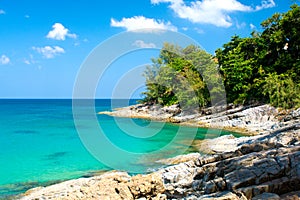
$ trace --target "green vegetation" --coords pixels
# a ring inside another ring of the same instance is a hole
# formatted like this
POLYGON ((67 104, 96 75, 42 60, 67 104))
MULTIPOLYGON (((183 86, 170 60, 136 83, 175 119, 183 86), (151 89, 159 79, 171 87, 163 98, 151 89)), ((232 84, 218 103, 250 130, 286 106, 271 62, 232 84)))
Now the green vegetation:
POLYGON ((179 103, 188 109, 209 106, 212 99, 217 98, 222 92, 222 81, 224 84, 227 97, 227 102, 238 104, 263 103, 269 103, 277 107, 289 108, 296 107, 300 107, 300 17, 300 7, 295 3, 288 12, 282 14, 276 13, 270 18, 261 23, 263 30, 261 33, 257 32, 252 32, 251 37, 243 38, 235 36, 221 48, 216 50, 216 56, 214 57, 198 47, 191 45, 184 48, 174 45, 166 43, 162 49, 158 58, 152 60, 153 64, 146 69, 145 73, 147 91, 144 93, 145 97, 143 101, 165 105, 170 105, 179 103))
POLYGON ((164 105, 170 105, 179 103, 185 109, 191 109, 197 107, 205 107, 210 101, 210 96, 207 88, 205 82, 218 81, 211 78, 214 78, 208 75, 213 72, 213 69, 215 69, 216 63, 212 60, 212 56, 198 47, 191 45, 184 48, 166 43, 161 51, 159 58, 155 59, 152 59, 153 64, 147 67, 145 72, 147 91, 144 93, 145 97, 144 102, 158 103, 164 105))

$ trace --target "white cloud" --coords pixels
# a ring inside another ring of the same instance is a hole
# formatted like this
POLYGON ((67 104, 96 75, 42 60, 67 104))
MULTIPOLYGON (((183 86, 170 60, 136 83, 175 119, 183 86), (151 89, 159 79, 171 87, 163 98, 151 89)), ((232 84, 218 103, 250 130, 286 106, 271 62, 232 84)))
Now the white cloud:
MULTIPOLYGON (((171 0, 151 0, 151 3, 154 4, 164 3, 171 2, 171 0)), ((173 2, 175 2, 174 0, 173 2)))
POLYGON ((263 0, 260 6, 256 6, 255 9, 256 10, 258 11, 259 10, 270 8, 274 7, 276 5, 274 1, 272 0, 263 0))
POLYGON ((36 61, 35 60, 32 54, 31 55, 30 53, 29 58, 24 58, 24 63, 28 65, 34 64, 38 62, 36 61))
POLYGON ((152 5, 153 4, 166 3, 170 4, 169 8, 173 10, 177 15, 179 17, 183 19, 187 19, 193 23, 206 24, 210 24, 214 25, 218 27, 224 27, 226 28, 232 26, 233 22, 229 14, 235 12, 247 12, 256 11, 261 9, 273 7, 275 4, 273 0, 263 0, 261 5, 254 8, 250 6, 245 5, 241 3, 237 0, 198 0, 190 2, 188 6, 183 0, 151 0, 152 5))
POLYGON ((194 28, 195 31, 199 34, 204 34, 205 33, 203 29, 198 28, 194 28))
POLYGON ((70 31, 66 28, 60 23, 56 23, 51 27, 54 28, 50 31, 49 32, 46 37, 51 39, 60 40, 65 40, 66 37, 75 38, 77 38, 77 35, 76 34, 72 34, 68 32, 70 31))
POLYGON ((0 58, 0 65, 5 65, 10 63, 10 59, 5 55, 2 55, 0 58))
POLYGON ((243 21, 240 25, 238 21, 236 21, 236 26, 238 29, 242 29, 242 28, 246 27, 246 23, 244 22, 243 21))
POLYGON ((31 63, 29 60, 25 59, 24 58, 24 63, 28 65, 32 64, 31 63))
POLYGON ((64 53, 65 53, 65 50, 62 48, 58 46, 52 46, 54 47, 46 46, 44 47, 34 47, 32 48, 38 52, 38 53, 42 54, 45 58, 50 59, 50 58, 54 58, 54 56, 64 53))
POLYGON ((0 15, 3 14, 7 13, 3 10, 1 9, 0 9, 0 15))
POLYGON ((251 29, 256 29, 256 26, 251 23, 250 26, 251 29))
POLYGON ((137 40, 131 45, 141 48, 156 48, 156 45, 153 43, 147 43, 142 40, 137 40))
POLYGON ((111 26, 114 27, 120 27, 124 28, 128 31, 139 32, 150 32, 154 30, 152 29, 161 29, 166 30, 177 31, 177 28, 170 23, 171 22, 166 22, 166 23, 160 20, 158 20, 151 18, 146 18, 143 16, 135 16, 131 18, 122 18, 122 20, 120 21, 118 21, 112 18, 111 21, 111 26), (149 30, 144 30, 147 29, 149 30))

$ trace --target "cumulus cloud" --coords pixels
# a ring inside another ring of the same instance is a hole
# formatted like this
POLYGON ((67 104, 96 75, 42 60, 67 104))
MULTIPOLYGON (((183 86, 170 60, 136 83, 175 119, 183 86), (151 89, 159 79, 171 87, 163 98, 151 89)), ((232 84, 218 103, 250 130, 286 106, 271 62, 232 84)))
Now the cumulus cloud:
POLYGON ((171 22, 166 22, 166 23, 160 20, 158 20, 151 18, 146 18, 143 16, 135 16, 131 18, 122 18, 122 20, 120 21, 118 21, 112 18, 111 21, 111 26, 114 27, 120 27, 124 28, 128 31, 139 32, 144 32, 150 30, 149 31, 150 33, 151 29, 162 29, 166 30, 177 31, 177 28, 170 23, 171 22), (148 30, 144 30, 147 29, 149 29, 148 30))
POLYGON ((9 57, 5 56, 7 55, 2 55, 0 58, 0 65, 5 65, 10 63, 10 61, 9 57))
POLYGON ((62 48, 58 46, 52 46, 54 47, 48 46, 44 46, 46 47, 33 47, 34 51, 35 50, 46 58, 48 59, 53 58, 57 55, 64 53, 65 53, 65 50, 62 48))
POLYGON ((3 10, 1 9, 0 9, 0 15, 3 14, 7 13, 3 10))
POLYGON ((169 8, 173 10, 179 18, 190 20, 193 23, 206 24, 210 24, 214 25, 218 27, 223 27, 227 28, 233 25, 232 19, 229 14, 235 12, 248 12, 255 11, 275 6, 274 0, 263 0, 261 5, 254 8, 250 6, 245 5, 236 0, 201 0, 203 1, 198 0, 190 2, 188 6, 183 0, 151 0, 151 4, 170 3, 169 8))
POLYGON ((51 39, 58 40, 64 40, 67 38, 65 37, 73 38, 77 38, 77 35, 73 33, 70 33, 68 29, 64 27, 61 23, 56 23, 52 26, 52 30, 50 31, 49 32, 46 37, 51 39))
POLYGON ((156 45, 153 43, 146 43, 145 41, 141 40, 137 40, 131 45, 141 48, 156 48, 156 45))
POLYGON ((258 10, 256 11, 260 10, 274 7, 276 5, 274 1, 272 0, 263 0, 261 4, 261 5, 255 7, 255 10, 258 10))

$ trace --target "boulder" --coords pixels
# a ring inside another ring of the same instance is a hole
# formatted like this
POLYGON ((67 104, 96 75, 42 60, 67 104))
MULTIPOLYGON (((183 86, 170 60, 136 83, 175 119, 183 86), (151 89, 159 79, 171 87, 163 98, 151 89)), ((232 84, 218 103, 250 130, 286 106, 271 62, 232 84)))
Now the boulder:
POLYGON ((159 196, 165 192, 165 190, 162 180, 163 182, 161 175, 158 173, 151 173, 153 174, 143 175, 137 175, 131 178, 130 182, 128 186, 131 192, 135 199, 139 198, 144 197, 148 199, 151 199, 155 197, 159 196))
POLYGON ((279 195, 272 193, 263 193, 261 194, 256 196, 251 199, 253 200, 280 200, 280 199, 279 195))

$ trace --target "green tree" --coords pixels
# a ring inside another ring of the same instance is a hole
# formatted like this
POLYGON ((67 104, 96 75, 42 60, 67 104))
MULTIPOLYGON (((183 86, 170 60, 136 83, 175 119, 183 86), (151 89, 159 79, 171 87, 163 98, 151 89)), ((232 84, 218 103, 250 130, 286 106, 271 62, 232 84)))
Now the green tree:
POLYGON ((260 65, 257 63, 258 49, 260 42, 258 38, 241 38, 234 36, 231 41, 223 46, 223 49, 218 49, 216 52, 216 56, 219 62, 220 70, 223 76, 225 86, 227 94, 228 102, 240 103, 242 104, 248 102, 256 98, 258 94, 258 89, 254 83, 261 75, 259 69, 260 65))
POLYGON ((277 106, 287 107, 286 102, 291 102, 292 105, 296 105, 293 100, 287 98, 294 98, 293 94, 300 82, 300 40, 299 36, 300 32, 300 7, 295 3, 288 12, 282 14, 276 13, 272 16, 261 23, 263 29, 262 33, 256 32, 252 32, 251 37, 243 38, 236 36, 232 37, 231 41, 223 45, 223 48, 216 51, 216 58, 218 58, 220 70, 223 76, 228 101, 238 104, 252 103, 253 101, 260 102, 269 102, 277 106), (271 87, 274 80, 279 81, 281 87, 285 87, 285 89, 271 90, 277 94, 271 94, 266 90, 271 87))
POLYGON ((216 69, 216 64, 212 59, 212 55, 210 55, 198 47, 193 45, 190 45, 184 48, 169 43, 165 43, 158 58, 152 60, 152 65, 148 66, 144 74, 146 78, 146 85, 147 89, 144 95, 145 95, 144 102, 149 102, 158 103, 164 105, 180 104, 181 107, 188 110, 206 106, 209 102, 210 95, 209 94, 204 79, 212 79, 211 74, 207 72, 212 66, 216 69))
POLYGON ((263 87, 263 94, 268 95, 271 105, 278 107, 287 108, 300 107, 300 95, 299 97, 300 89, 300 84, 296 84, 293 80, 289 74, 281 74, 279 75, 275 73, 271 73, 264 79, 265 83, 263 87))
POLYGON ((276 13, 272 16, 261 23, 263 30, 262 32, 252 32, 250 37, 242 38, 235 35, 228 43, 224 44, 222 48, 217 49, 215 59, 209 54, 200 48, 194 45, 190 45, 184 48, 173 44, 166 43, 162 49, 158 58, 152 60, 152 65, 147 67, 145 74, 147 91, 146 89, 144 102, 158 103, 164 105, 170 105, 179 103, 189 108, 209 106, 212 99, 217 99, 222 100, 223 82, 225 87, 227 96, 227 102, 232 102, 238 104, 246 104, 256 102, 264 103, 267 102, 275 106, 287 108, 294 107, 299 107, 300 77, 300 7, 295 3, 287 13, 276 13))

